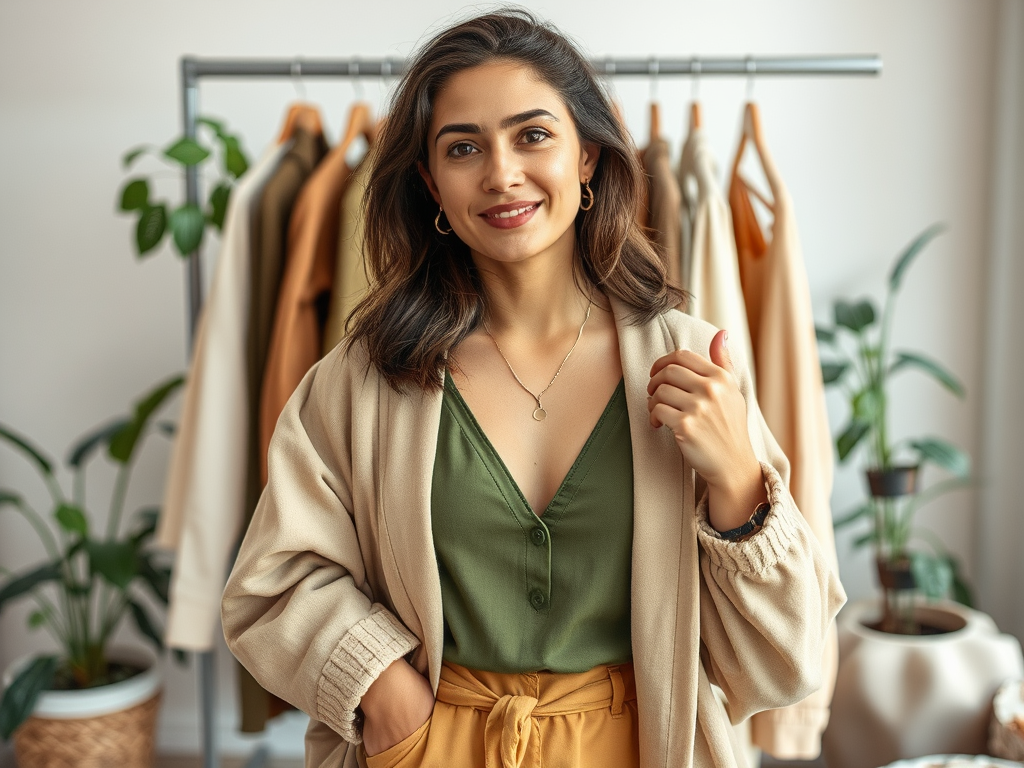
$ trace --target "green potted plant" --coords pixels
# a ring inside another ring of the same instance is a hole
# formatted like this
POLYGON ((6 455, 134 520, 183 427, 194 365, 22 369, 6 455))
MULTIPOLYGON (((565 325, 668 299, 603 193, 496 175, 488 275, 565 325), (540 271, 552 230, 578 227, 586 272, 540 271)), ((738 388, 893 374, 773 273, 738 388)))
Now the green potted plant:
POLYGON ((851 303, 841 300, 834 304, 835 327, 817 327, 817 337, 823 352, 822 372, 825 385, 842 389, 850 406, 849 422, 836 439, 839 460, 848 461, 860 445, 868 461, 865 472, 870 498, 834 523, 837 528, 866 521, 868 530, 855 541, 855 546, 873 545, 884 602, 880 629, 890 633, 917 634, 923 630, 914 617, 914 593, 919 591, 935 599, 951 593, 955 599, 969 606, 972 598, 955 559, 930 532, 913 525, 916 512, 938 496, 969 483, 970 460, 966 452, 934 435, 893 440, 889 426, 891 379, 913 369, 929 376, 958 398, 964 398, 965 390, 956 377, 938 362, 918 352, 892 349, 891 336, 894 309, 906 272, 925 246, 943 230, 936 224, 922 232, 898 257, 889 276, 886 296, 880 316, 870 298, 851 303), (947 471, 950 476, 921 491, 920 485, 922 465, 931 463, 947 471), (927 542, 931 551, 912 546, 914 540, 927 542))
MULTIPOLYGON (((125 517, 125 502, 133 465, 146 436, 154 430, 154 415, 184 380, 178 375, 151 390, 137 402, 131 414, 102 425, 78 441, 67 454, 66 464, 72 476, 70 495, 61 487, 54 461, 28 439, 0 423, 0 440, 25 457, 38 471, 50 495, 51 513, 45 516, 32 507, 21 493, 0 487, 0 508, 17 512, 36 532, 46 556, 41 563, 16 573, 0 568, 0 611, 16 599, 28 599, 36 605, 28 620, 31 629, 45 629, 60 648, 58 653, 45 652, 15 661, 6 671, 0 709, 0 735, 5 740, 14 737, 16 757, 21 768, 67 764, 66 757, 95 764, 148 764, 151 760, 160 681, 154 656, 147 661, 136 653, 118 654, 110 645, 116 631, 127 617, 158 650, 162 649, 161 633, 146 604, 145 593, 159 604, 167 604, 170 569, 147 546, 156 528, 157 509, 145 508, 125 517), (117 468, 105 526, 90 516, 85 507, 86 467, 101 448, 117 468)), ((155 428, 171 433, 173 427, 162 423, 155 428)))

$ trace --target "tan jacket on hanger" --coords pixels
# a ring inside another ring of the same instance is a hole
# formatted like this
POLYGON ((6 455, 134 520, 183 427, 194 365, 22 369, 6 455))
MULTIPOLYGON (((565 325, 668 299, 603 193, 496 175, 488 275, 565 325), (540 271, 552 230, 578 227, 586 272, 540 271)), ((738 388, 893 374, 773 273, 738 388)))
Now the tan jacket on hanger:
POLYGON ((264 183, 276 170, 289 144, 272 146, 240 180, 231 195, 212 284, 199 321, 156 536, 156 545, 176 551, 164 642, 171 648, 199 651, 212 650, 218 631, 220 598, 235 548, 248 515, 246 508, 246 458, 250 435, 247 410, 246 354, 251 284, 251 223, 264 183))
POLYGON ((364 263, 363 249, 365 220, 363 213, 363 204, 370 168, 369 156, 366 156, 353 172, 342 198, 340 209, 340 227, 333 289, 331 293, 329 314, 324 334, 323 353, 329 352, 345 335, 345 324, 352 311, 365 294, 368 287, 368 278, 364 263))
POLYGON ((687 287, 682 283, 681 268, 681 246, 682 237, 680 216, 681 196, 678 182, 671 168, 669 143, 662 139, 656 139, 644 150, 641 156, 643 167, 648 180, 647 217, 646 221, 650 236, 663 260, 669 280, 676 286, 687 287))
POLYGON ((696 127, 690 133, 683 147, 678 170, 678 185, 682 195, 683 263, 686 269, 683 275, 683 286, 692 294, 686 309, 688 313, 729 332, 728 345, 734 359, 742 359, 751 371, 756 385, 756 373, 734 239, 732 217, 717 177, 718 172, 710 148, 702 130, 696 127))
POLYGON ((320 359, 330 291, 333 285, 338 244, 340 200, 351 173, 345 158, 345 147, 339 146, 329 153, 312 174, 299 194, 289 224, 287 258, 279 295, 262 387, 260 415, 260 478, 265 486, 267 475, 267 450, 278 418, 287 400, 310 367, 320 359))
MULTIPOLYGON (((242 546, 224 594, 222 618, 229 647, 262 684, 312 716, 306 739, 306 766, 355 768, 361 733, 356 711, 364 692, 391 662, 404 656, 437 688, 443 652, 441 585, 431 534, 430 489, 442 403, 442 391, 393 391, 367 359, 364 349, 341 343, 307 374, 283 411, 271 445, 270 480, 242 546)), ((769 487, 771 510, 762 529, 741 543, 724 541, 707 525, 704 485, 682 458, 670 431, 650 428, 646 390, 653 361, 680 347, 707 353, 715 328, 673 309, 637 326, 627 323, 628 307, 613 299, 630 424, 634 472, 634 515, 631 626, 639 712, 641 764, 649 768, 737 765, 738 751, 729 722, 801 699, 819 684, 822 642, 845 596, 836 576, 786 490, 787 463, 761 418, 745 368, 735 371, 747 404, 749 434, 769 487), (711 690, 716 682, 728 695, 728 715, 711 690)))
MULTIPOLYGON (((808 285, 791 198, 769 153, 762 148, 761 160, 774 200, 770 240, 765 237, 755 216, 749 189, 741 176, 734 172, 729 193, 743 290, 751 336, 757 380, 757 397, 766 422, 791 463, 790 491, 833 568, 838 569, 830 503, 833 469, 833 454, 808 285)), ((757 714, 751 723, 754 744, 780 759, 813 759, 821 753, 821 735, 827 725, 838 665, 838 642, 834 625, 824 648, 821 689, 802 702, 787 708, 757 714)))

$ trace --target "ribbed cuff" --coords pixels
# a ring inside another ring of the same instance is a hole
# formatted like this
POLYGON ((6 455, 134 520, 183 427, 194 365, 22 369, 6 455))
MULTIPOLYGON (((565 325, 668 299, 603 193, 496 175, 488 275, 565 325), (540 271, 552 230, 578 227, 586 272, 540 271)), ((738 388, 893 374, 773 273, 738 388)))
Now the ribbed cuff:
POLYGON ((769 501, 771 508, 761 528, 745 540, 734 542, 723 539, 708 521, 708 493, 704 494, 696 510, 699 542, 712 563, 727 570, 749 573, 759 573, 772 567, 785 556, 796 535, 798 523, 792 518, 793 510, 788 509, 791 502, 781 477, 775 468, 761 461, 762 472, 768 487, 769 501))
POLYGON ((415 649, 421 642, 390 611, 379 605, 374 605, 370 614, 352 627, 341 639, 325 665, 320 678, 317 697, 317 719, 332 727, 347 743, 356 744, 362 742, 361 723, 356 712, 362 698, 371 685, 390 664, 415 649))
POLYGON ((764 711, 754 715, 751 720, 751 733, 753 744, 779 760, 812 760, 820 757, 822 735, 829 721, 830 711, 828 707, 812 706, 802 703, 782 709, 764 711))

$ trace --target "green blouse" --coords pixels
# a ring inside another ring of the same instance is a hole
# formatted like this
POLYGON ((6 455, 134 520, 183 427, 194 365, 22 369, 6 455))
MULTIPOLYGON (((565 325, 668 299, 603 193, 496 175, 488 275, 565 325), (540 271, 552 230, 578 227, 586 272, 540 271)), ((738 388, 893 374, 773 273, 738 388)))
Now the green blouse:
POLYGON ((620 382, 598 422, 542 517, 535 514, 472 414, 447 372, 431 492, 432 532, 440 572, 444 623, 444 659, 470 668, 507 673, 548 671, 570 673, 631 660, 630 621, 630 583, 633 516, 633 466, 624 384, 620 382))

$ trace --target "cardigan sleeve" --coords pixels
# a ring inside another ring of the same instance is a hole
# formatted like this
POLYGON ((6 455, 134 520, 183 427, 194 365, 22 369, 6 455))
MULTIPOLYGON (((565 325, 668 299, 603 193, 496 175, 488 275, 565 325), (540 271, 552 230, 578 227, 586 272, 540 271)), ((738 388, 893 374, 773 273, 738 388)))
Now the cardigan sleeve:
POLYGON ((771 507, 762 527, 756 533, 738 542, 724 540, 708 523, 708 496, 705 488, 696 510, 701 577, 700 590, 700 616, 702 660, 711 680, 727 695, 729 717, 735 724, 760 711, 786 706, 802 700, 821 685, 822 658, 832 622, 847 598, 838 578, 796 506, 787 488, 789 464, 764 422, 745 371, 736 372, 748 406, 748 428, 754 450, 760 461, 771 507))
POLYGON ((389 664, 411 652, 420 642, 387 607, 374 599, 353 513, 350 440, 344 407, 363 378, 346 371, 340 348, 311 369, 286 405, 269 446, 269 481, 243 541, 222 600, 222 621, 228 647, 263 687, 330 727, 351 744, 362 740, 357 708, 363 694, 389 664))

